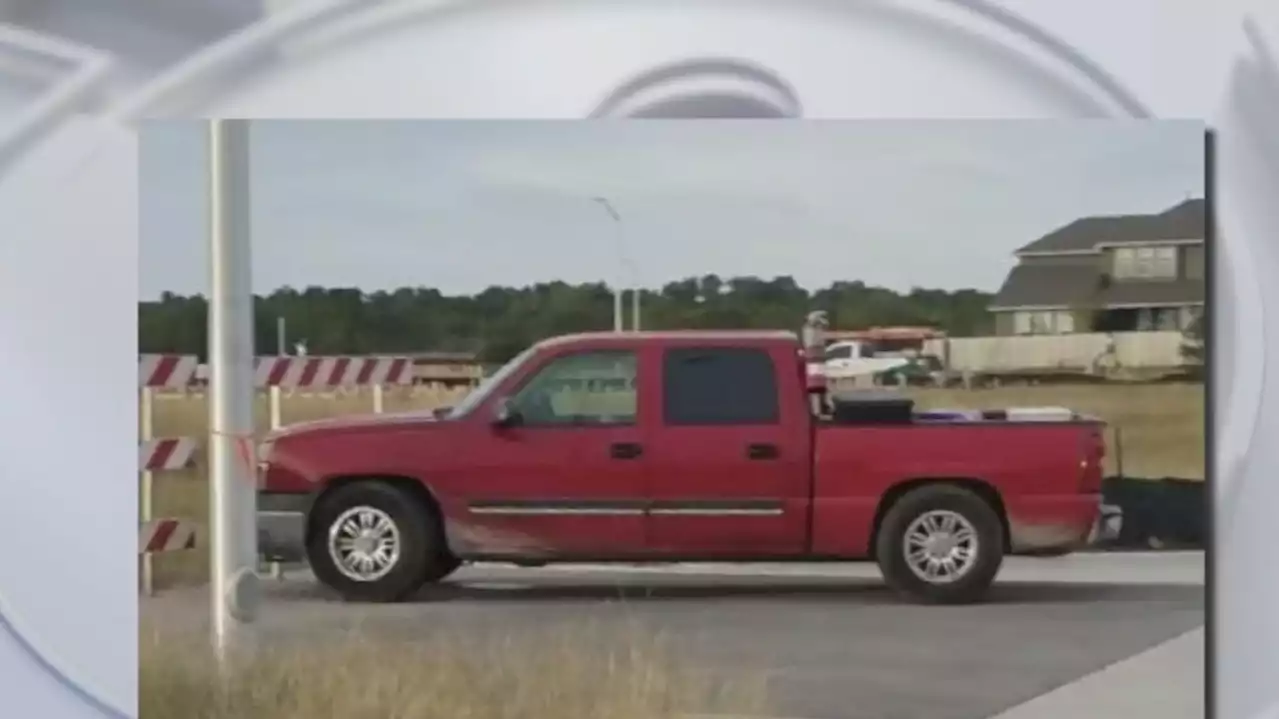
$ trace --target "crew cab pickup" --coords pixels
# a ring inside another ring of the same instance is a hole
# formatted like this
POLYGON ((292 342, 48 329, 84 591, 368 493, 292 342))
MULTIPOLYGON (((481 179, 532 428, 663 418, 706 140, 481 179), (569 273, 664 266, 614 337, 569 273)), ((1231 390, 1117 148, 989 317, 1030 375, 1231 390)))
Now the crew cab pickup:
POLYGON ((547 339, 522 352, 449 410, 347 417, 289 426, 268 436, 259 451, 259 548, 269 561, 308 561, 318 580, 350 601, 398 601, 473 560, 532 566, 560 562, 754 562, 868 560, 877 562, 887 583, 907 598, 935 604, 982 600, 1007 554, 1064 554, 1089 543, 1100 514, 1103 447, 1102 422, 1067 411, 920 412, 904 397, 832 395, 823 403, 812 403, 803 348, 794 334, 780 331, 584 333, 547 339))

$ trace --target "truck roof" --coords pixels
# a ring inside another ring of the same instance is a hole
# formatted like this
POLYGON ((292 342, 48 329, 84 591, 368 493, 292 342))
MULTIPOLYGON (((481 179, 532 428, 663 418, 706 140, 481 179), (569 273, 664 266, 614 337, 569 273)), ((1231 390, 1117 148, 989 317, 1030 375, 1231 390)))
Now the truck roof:
POLYGON ((568 334, 549 338, 537 343, 543 347, 553 347, 569 344, 588 344, 596 342, 618 343, 622 342, 719 341, 751 343, 765 343, 782 342, 796 344, 799 340, 796 333, 784 330, 664 330, 656 331, 591 332, 568 334))

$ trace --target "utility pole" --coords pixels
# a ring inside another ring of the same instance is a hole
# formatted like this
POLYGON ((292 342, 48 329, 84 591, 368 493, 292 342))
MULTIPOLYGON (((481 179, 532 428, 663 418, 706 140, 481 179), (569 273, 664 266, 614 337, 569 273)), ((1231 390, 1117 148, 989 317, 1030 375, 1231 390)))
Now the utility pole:
POLYGON ((640 290, 635 281, 635 267, 628 257, 623 236, 622 218, 607 198, 593 196, 592 200, 601 206, 609 215, 614 222, 618 232, 617 239, 617 248, 619 255, 619 271, 613 294, 614 310, 614 332, 621 332, 625 330, 624 321, 625 308, 624 303, 624 271, 629 271, 632 275, 632 299, 633 331, 638 331, 640 327, 641 307, 641 301, 640 290))
POLYGON ((249 167, 250 157, 248 121, 242 120, 209 120, 208 125, 208 181, 210 276, 208 331, 210 384, 208 457, 210 476, 212 637, 217 658, 224 669, 233 649, 247 645, 248 625, 255 619, 260 598, 257 573, 256 498, 256 465, 254 439, 254 366, 249 167))
POLYGON ((623 291, 620 286, 615 286, 613 294, 613 300, 614 306, 613 310, 614 324, 614 332, 624 332, 624 304, 623 291))

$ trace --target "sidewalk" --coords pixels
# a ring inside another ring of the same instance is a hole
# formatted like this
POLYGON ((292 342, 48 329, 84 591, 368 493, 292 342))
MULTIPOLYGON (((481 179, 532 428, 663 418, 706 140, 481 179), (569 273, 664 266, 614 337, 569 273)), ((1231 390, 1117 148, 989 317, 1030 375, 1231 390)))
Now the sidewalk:
POLYGON ((1206 716, 1204 679, 1205 659, 1204 629, 1201 627, 1166 642, 1001 713, 990 719, 1079 719, 1087 717, 1123 717, 1127 719, 1201 719, 1206 716))

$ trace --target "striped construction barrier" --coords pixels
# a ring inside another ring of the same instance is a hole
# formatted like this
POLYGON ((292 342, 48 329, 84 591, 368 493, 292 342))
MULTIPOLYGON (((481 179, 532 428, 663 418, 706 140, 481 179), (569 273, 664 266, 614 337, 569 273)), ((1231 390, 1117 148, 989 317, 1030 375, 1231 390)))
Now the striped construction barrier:
POLYGON ((258 357, 255 368, 255 384, 259 387, 279 387, 283 389, 308 389, 365 386, 410 385, 413 379, 413 364, 411 359, 404 357, 283 357, 258 357))
POLYGON ((158 392, 187 390, 195 381, 199 364, 198 358, 192 355, 144 354, 139 357, 139 378, 141 426, 138 467, 141 480, 139 543, 141 591, 149 595, 154 592, 154 574, 152 560, 154 554, 192 549, 196 546, 195 524, 185 518, 153 518, 154 473, 186 469, 193 463, 198 444, 196 438, 186 437, 160 438, 153 436, 154 401, 158 392))
MULTIPOLYGON (((197 546, 196 524, 187 519, 153 517, 154 474, 188 469, 194 462, 200 443, 193 437, 154 437, 154 401, 164 393, 187 392, 207 382, 198 358, 192 355, 144 354, 139 357, 141 432, 139 440, 139 466, 141 489, 139 537, 140 576, 143 593, 153 593, 152 555, 160 553, 193 549, 197 546)), ((262 356, 254 360, 254 388, 270 390, 272 429, 280 426, 280 392, 344 391, 360 387, 373 387, 373 410, 382 412, 382 388, 386 386, 412 386, 414 377, 414 363, 409 357, 355 356, 262 356)))
POLYGON ((183 437, 181 438, 158 438, 141 441, 139 445, 139 463, 140 471, 153 472, 182 470, 190 467, 193 463, 198 444, 194 438, 183 437))
POLYGON ((151 354, 139 356, 139 387, 146 389, 180 390, 186 388, 194 381, 199 363, 197 357, 190 355, 162 355, 151 354))
MULTIPOLYGON (((407 357, 385 356, 263 356, 255 359, 254 380, 256 388, 279 387, 285 389, 322 389, 368 386, 413 385, 413 360, 407 357)), ((139 387, 157 390, 185 390, 199 380, 208 381, 196 356, 187 355, 149 355, 139 356, 139 387)))
POLYGON ((139 540, 139 555, 149 555, 159 553, 192 549, 196 548, 196 539, 197 529, 195 523, 188 520, 172 518, 161 518, 144 522, 140 525, 139 540))

